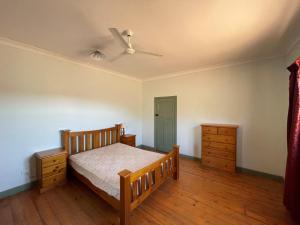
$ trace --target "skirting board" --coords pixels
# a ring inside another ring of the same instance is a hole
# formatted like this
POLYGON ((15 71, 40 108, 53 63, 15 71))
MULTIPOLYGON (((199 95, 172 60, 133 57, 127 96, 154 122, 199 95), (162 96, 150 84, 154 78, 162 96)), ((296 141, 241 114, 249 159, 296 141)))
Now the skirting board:
POLYGON ((245 168, 240 167, 236 167, 236 171, 242 173, 250 174, 251 175, 263 177, 273 180, 280 182, 284 182, 284 178, 281 176, 271 174, 263 172, 258 171, 245 168))
MULTIPOLYGON (((279 182, 283 182, 284 180, 285 179, 281 176, 270 174, 258 171, 245 168, 240 167, 236 167, 236 171, 242 173, 248 174, 256 176, 258 176, 274 180, 279 182)), ((151 147, 144 145, 141 145, 137 146, 137 147, 142 149, 151 151, 155 151, 156 150, 152 147, 151 147)), ((191 156, 180 154, 181 157, 187 158, 195 160, 197 160, 201 161, 201 158, 199 158, 191 156)))
MULTIPOLYGON (((135 147, 145 150, 157 152, 153 147, 151 147, 144 145, 140 145, 135 147)), ((199 158, 187 155, 181 154, 179 155, 184 158, 188 158, 193 160, 197 160, 201 161, 201 158, 199 158)), ((162 151, 157 151, 163 153, 165 152, 162 151)))
POLYGON ((0 192, 0 199, 14 195, 20 192, 22 192, 30 189, 36 185, 37 181, 33 181, 10 189, 0 192))

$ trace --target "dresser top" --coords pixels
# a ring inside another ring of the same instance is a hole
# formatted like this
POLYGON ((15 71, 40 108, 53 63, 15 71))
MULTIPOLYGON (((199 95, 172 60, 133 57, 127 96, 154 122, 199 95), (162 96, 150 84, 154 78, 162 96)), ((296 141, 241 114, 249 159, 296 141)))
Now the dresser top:
POLYGON ((238 128, 239 126, 238 125, 230 124, 218 124, 208 123, 204 123, 200 125, 203 126, 208 126, 219 127, 234 128, 238 128))
POLYGON ((120 137, 123 137, 128 138, 129 137, 133 137, 137 135, 134 134, 125 134, 120 137))
POLYGON ((56 148, 54 149, 53 149, 37 152, 35 154, 36 157, 40 158, 40 159, 49 157, 57 155, 66 154, 68 153, 62 148, 56 148))

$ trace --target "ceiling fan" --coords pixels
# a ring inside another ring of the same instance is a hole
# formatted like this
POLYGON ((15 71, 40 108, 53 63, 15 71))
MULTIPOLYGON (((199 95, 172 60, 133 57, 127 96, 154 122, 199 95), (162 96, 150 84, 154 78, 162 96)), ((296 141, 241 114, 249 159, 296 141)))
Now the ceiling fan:
POLYGON ((112 62, 126 55, 141 54, 149 55, 158 57, 162 57, 163 55, 146 51, 134 48, 131 42, 131 38, 133 37, 133 33, 132 30, 129 29, 125 30, 121 33, 119 32, 117 28, 109 28, 109 29, 113 36, 121 45, 124 49, 124 50, 122 53, 110 60, 112 62), (123 36, 127 36, 127 40, 124 39, 123 36))

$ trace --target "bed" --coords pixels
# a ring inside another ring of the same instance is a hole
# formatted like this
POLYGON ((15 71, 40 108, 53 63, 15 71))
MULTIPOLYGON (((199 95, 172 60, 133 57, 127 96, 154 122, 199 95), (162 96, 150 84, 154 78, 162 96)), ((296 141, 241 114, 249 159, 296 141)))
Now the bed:
POLYGON ((69 171, 114 208, 120 211, 120 225, 130 225, 130 212, 136 208, 140 204, 168 178, 170 177, 176 180, 179 178, 179 146, 174 145, 172 149, 168 154, 164 154, 143 150, 129 146, 120 143, 120 138, 121 124, 118 124, 113 127, 98 130, 88 131, 76 131, 64 130, 63 135, 64 147, 68 155, 68 165, 69 171))

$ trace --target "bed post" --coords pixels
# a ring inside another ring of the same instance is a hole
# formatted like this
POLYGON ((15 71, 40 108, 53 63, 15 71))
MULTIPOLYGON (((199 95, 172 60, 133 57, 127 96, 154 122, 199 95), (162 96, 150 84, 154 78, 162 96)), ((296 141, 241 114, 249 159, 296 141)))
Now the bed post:
POLYGON ((116 129, 116 138, 118 144, 120 141, 120 133, 122 124, 117 124, 115 125, 116 129))
POLYGON ((63 130, 63 146, 68 155, 69 155, 69 144, 70 134, 70 130, 63 130))
POLYGON ((173 145, 173 150, 175 153, 175 160, 174 160, 175 162, 175 166, 176 170, 174 174, 173 172, 173 179, 178 180, 179 178, 179 145, 173 145))
POLYGON ((131 196, 130 177, 131 171, 127 170, 122 170, 124 171, 119 172, 120 180, 120 225, 130 225, 130 210, 131 196))

